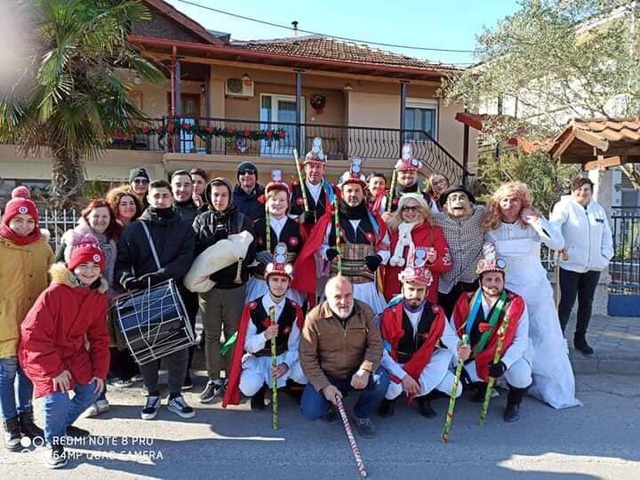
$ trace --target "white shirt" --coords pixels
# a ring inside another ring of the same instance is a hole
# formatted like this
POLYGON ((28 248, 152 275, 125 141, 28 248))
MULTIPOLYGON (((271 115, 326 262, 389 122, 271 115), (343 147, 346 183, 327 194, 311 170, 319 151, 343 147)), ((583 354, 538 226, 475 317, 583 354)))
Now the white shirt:
POLYGON ((323 183, 322 181, 316 185, 311 184, 308 180, 305 180, 305 183, 309 192, 314 200, 314 201, 317 205, 322 189, 323 183))
POLYGON ((288 218, 285 214, 281 219, 277 219, 273 216, 270 216, 270 225, 273 229, 276 234, 278 241, 280 241, 280 236, 288 218))

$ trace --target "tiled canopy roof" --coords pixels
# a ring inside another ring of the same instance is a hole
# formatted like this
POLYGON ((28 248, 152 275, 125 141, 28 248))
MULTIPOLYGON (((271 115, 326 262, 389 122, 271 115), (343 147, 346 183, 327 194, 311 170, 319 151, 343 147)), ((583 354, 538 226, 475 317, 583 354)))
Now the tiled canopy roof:
POLYGON ((306 36, 291 38, 262 40, 240 41, 233 41, 232 45, 241 49, 299 57, 311 57, 358 64, 380 65, 436 71, 459 71, 460 69, 450 65, 435 63, 395 53, 372 48, 366 45, 347 42, 323 36, 306 36))

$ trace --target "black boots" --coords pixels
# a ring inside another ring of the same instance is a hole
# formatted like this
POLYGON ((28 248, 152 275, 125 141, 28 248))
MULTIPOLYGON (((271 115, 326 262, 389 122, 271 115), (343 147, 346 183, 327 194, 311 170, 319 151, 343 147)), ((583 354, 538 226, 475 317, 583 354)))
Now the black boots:
POLYGON ((574 345, 576 349, 585 355, 594 355, 594 350, 587 343, 585 335, 576 333, 574 337, 574 345))
POLYGON ((24 412, 19 414, 19 422, 21 434, 32 439, 36 437, 44 438, 44 431, 35 424, 32 412, 24 412))
POLYGON ((507 405, 503 417, 504 421, 509 423, 517 421, 519 418, 519 408, 523 398, 529 388, 516 388, 510 385, 509 386, 509 391, 507 399, 507 405))
POLYGON ((252 411, 260 411, 265 409, 265 393, 267 388, 264 384, 252 398, 251 396, 250 406, 252 411))
POLYGON ((18 416, 11 418, 3 421, 4 425, 4 444, 6 449, 13 451, 17 451, 21 449, 21 442, 20 444, 21 437, 20 426, 18 416))
POLYGON ((474 403, 481 403, 485 400, 484 399, 487 389, 487 383, 483 382, 475 382, 471 384, 474 385, 475 389, 475 393, 471 400, 474 403))
POLYGON ((433 392, 431 392, 425 396, 415 397, 418 404, 420 413, 423 416, 427 418, 433 418, 437 416, 437 412, 433 409, 430 403, 434 398, 433 392))
POLYGON ((395 405, 396 399, 390 400, 384 398, 380 405, 378 412, 381 417, 386 418, 393 416, 395 412, 395 405))

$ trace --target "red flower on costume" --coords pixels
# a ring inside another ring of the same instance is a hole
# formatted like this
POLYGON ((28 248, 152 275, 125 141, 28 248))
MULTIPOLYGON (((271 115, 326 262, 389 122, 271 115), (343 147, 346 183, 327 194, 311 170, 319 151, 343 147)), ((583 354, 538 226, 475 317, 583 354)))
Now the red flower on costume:
POLYGON ((484 333, 489 330, 490 327, 488 323, 482 322, 480 324, 479 322, 478 328, 480 332, 480 333, 484 333))

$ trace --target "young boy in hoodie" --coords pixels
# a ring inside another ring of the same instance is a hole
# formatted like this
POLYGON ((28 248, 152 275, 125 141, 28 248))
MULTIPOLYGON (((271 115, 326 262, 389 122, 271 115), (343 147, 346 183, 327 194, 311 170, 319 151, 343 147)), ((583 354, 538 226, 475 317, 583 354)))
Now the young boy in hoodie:
POLYGON ((109 306, 107 293, 108 285, 102 274, 105 269, 105 257, 97 239, 91 235, 86 235, 73 249, 66 265, 62 262, 54 264, 50 270, 52 284, 40 295, 22 323, 22 336, 19 351, 20 362, 25 372, 34 384, 36 397, 44 397, 44 435, 46 444, 45 459, 49 468, 61 468, 67 464, 63 446, 65 435, 79 437, 88 436, 89 432, 72 425, 82 412, 94 402, 102 391, 109 366, 109 338, 106 319, 109 306), (69 391, 74 391, 75 396, 70 400, 69 391))

